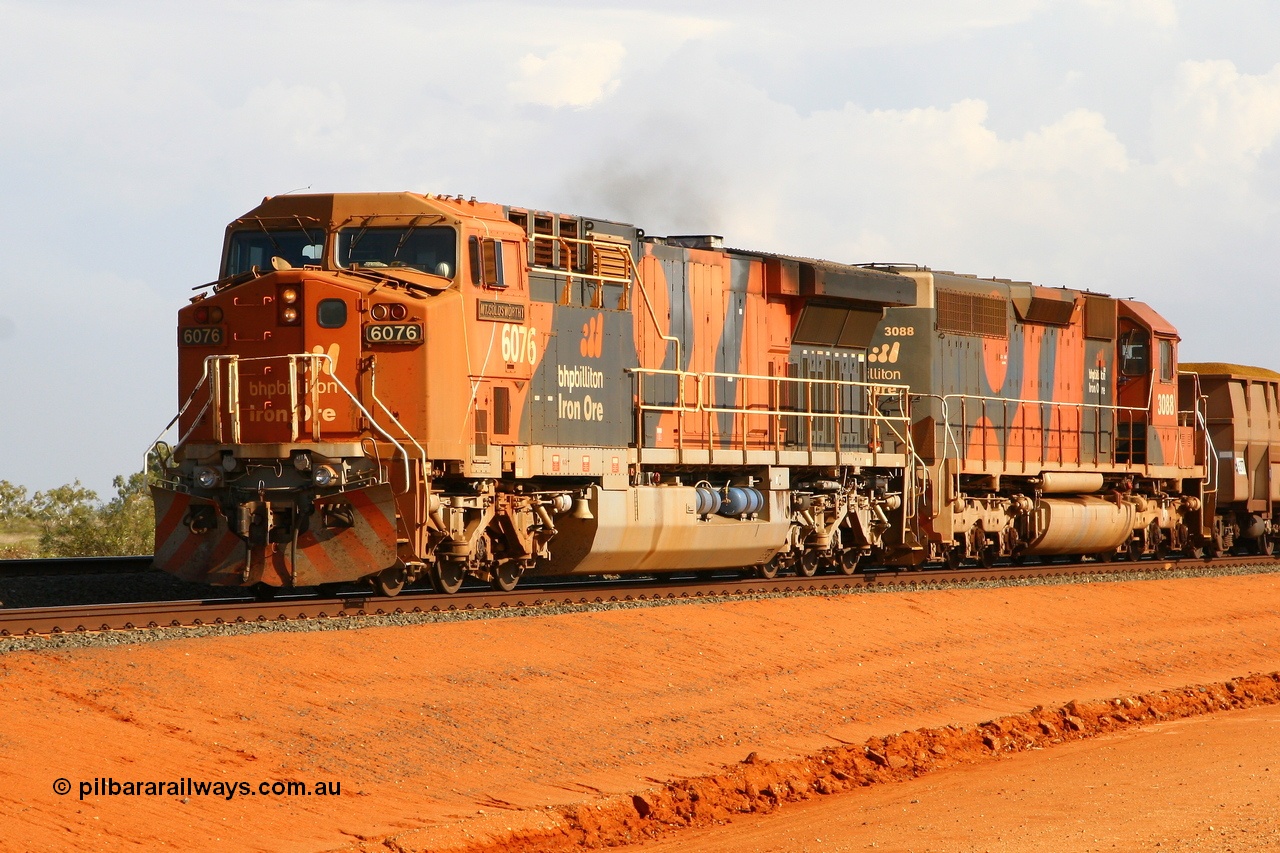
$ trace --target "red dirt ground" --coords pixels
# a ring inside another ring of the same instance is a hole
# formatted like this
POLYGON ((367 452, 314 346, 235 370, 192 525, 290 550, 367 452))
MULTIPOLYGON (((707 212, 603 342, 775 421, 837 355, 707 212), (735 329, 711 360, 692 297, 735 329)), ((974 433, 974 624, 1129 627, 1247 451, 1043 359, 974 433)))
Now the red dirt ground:
MULTIPOLYGON (((1042 706, 1141 694, 1280 669, 1280 575, 801 598, 314 633, 273 633, 0 656, 0 850, 438 850, 563 831, 566 812, 547 806, 600 803, 606 796, 650 792, 671 779, 717 774, 755 752, 763 765, 906 730, 976 723, 1042 706), (79 785, 98 776, 122 781, 341 782, 340 797, 78 796, 79 785), (50 787, 58 777, 72 781, 72 793, 58 797, 50 787)), ((790 810, 889 794, 894 785, 808 801, 790 810)), ((920 786, 972 767, 907 783, 920 786)), ((1036 755, 1083 748, 1070 743, 1036 755)))
POLYGON ((771 814, 740 816, 724 827, 687 830, 644 846, 614 848, 621 853, 817 853, 942 851, 1008 853, 1084 853, 1088 851, 1158 851, 1164 853, 1223 851, 1261 853, 1280 849, 1280 707, 1272 706, 1166 722, 940 772, 905 782, 788 805, 771 814))

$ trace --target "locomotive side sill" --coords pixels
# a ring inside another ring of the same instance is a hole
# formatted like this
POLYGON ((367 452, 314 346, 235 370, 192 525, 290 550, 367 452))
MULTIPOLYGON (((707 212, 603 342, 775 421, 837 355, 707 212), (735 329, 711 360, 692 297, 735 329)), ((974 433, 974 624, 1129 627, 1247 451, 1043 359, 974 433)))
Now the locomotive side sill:
POLYGON ((204 459, 229 450, 235 458, 272 458, 287 459, 293 451, 300 450, 308 451, 330 458, 364 457, 365 453, 359 442, 308 442, 304 443, 273 443, 233 445, 229 444, 189 444, 183 449, 188 458, 204 459))

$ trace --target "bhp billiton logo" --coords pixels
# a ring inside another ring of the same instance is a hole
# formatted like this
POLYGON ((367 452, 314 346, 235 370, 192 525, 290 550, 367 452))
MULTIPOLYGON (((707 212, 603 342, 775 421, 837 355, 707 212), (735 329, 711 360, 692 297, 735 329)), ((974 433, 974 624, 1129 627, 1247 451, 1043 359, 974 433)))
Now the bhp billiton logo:
POLYGON ((867 360, 873 363, 879 363, 892 364, 897 362, 899 357, 900 342, 895 342, 891 344, 886 344, 872 348, 868 353, 867 360))
POLYGON ((603 314, 598 314, 583 325, 583 337, 580 343, 580 354, 584 357, 590 357, 597 358, 601 356, 603 345, 603 314))
MULTIPOLYGON (((340 345, 336 343, 329 346, 328 351, 329 360, 322 362, 322 369, 325 374, 333 376, 336 371, 340 349, 340 345)), ((315 345, 312 350, 312 354, 322 355, 326 354, 325 349, 319 345, 315 345)))

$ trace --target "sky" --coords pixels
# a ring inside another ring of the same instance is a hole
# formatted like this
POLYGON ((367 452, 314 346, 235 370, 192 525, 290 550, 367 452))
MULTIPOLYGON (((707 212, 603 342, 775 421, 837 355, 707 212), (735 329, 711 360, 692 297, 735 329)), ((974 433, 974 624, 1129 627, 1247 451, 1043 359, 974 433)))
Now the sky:
POLYGON ((78 479, 107 497, 113 476, 139 469, 146 449, 176 411, 175 315, 195 287, 216 277, 224 226, 268 195, 297 191, 428 191, 635 223, 651 234, 716 233, 730 246, 850 262, 898 262, 1098 291, 1146 300, 1181 330, 1183 360, 1231 361, 1280 368, 1276 235, 1280 233, 1280 7, 1274 0, 845 0, 841 2, 493 2, 200 2, 0 0, 0 373, 0 478, 38 490, 78 479))

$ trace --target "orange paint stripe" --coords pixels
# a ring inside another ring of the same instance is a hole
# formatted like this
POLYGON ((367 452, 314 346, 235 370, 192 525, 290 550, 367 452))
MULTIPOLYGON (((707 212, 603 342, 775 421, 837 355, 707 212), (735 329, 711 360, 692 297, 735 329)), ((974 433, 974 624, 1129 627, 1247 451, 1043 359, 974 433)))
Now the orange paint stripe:
POLYGON ((168 552, 169 543, 177 539, 178 543, 168 555, 163 558, 163 569, 180 574, 200 544, 199 538, 187 531, 178 531, 166 541, 166 552, 168 552))
POLYGON ((186 510, 190 503, 190 497, 176 493, 172 493, 171 503, 162 518, 156 523, 157 541, 162 537, 167 541, 180 524, 186 510))
POLYGON ((380 537, 394 542, 397 537, 397 533, 392 518, 388 517, 389 513, 383 508, 383 504, 375 502, 366 490, 352 496, 352 506, 366 521, 371 529, 380 537))
POLYGON ((325 545, 320 543, 313 534, 309 533, 299 537, 297 549, 294 556, 295 562, 300 564, 304 561, 309 565, 311 572, 318 576, 327 578, 340 579, 343 573, 331 558, 325 545), (304 546, 304 538, 311 541, 304 546))
POLYGON ((352 532, 348 530, 330 540, 331 545, 345 551, 351 563, 361 575, 368 574, 386 567, 377 565, 372 555, 352 532))
POLYGON ((210 569, 222 568, 239 546, 244 544, 240 539, 228 530, 224 530, 221 538, 214 548, 209 560, 210 569))

